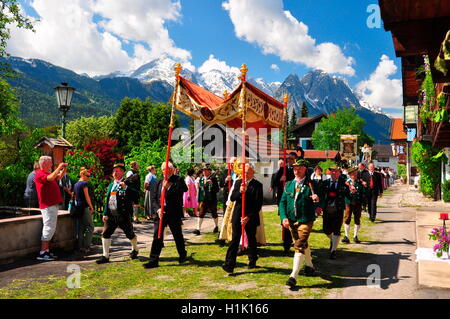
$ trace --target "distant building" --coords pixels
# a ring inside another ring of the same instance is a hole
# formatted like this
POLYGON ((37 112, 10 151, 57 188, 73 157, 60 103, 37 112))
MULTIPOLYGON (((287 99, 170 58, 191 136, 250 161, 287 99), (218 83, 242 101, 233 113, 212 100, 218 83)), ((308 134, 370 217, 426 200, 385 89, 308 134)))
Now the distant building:
POLYGON ((311 141, 312 139, 312 135, 322 119, 327 117, 326 113, 322 113, 314 117, 306 117, 300 118, 297 122, 297 126, 292 132, 298 142, 298 145, 304 150, 313 150, 314 148, 311 141))
POLYGON ((372 150, 373 148, 373 153, 372 160, 376 167, 388 167, 393 169, 397 171, 397 169, 398 157, 394 155, 394 146, 392 145, 376 144, 378 145, 373 145, 372 150))

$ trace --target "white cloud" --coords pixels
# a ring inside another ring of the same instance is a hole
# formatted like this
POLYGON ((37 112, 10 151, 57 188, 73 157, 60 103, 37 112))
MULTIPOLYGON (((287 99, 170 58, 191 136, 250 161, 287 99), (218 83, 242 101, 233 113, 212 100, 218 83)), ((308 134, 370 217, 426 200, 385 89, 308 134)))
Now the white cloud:
POLYGON ((233 73, 237 75, 240 75, 240 70, 236 67, 232 67, 227 65, 226 62, 218 60, 211 53, 208 60, 207 60, 199 67, 198 72, 202 74, 203 73, 207 73, 211 71, 215 70, 219 71, 223 73, 233 73))
POLYGON ((279 71, 281 69, 277 66, 279 65, 273 64, 270 66, 271 69, 275 71, 279 71))
POLYGON ((280 57, 284 61, 289 61, 297 63, 301 63, 309 67, 323 70, 328 73, 338 73, 352 76, 356 73, 352 66, 355 63, 353 57, 345 57, 340 47, 335 44, 329 42, 318 44, 308 33, 308 28, 305 24, 298 20, 288 11, 283 10, 283 4, 282 0, 228 0, 222 3, 224 9, 228 11, 232 22, 234 25, 236 36, 248 42, 256 44, 262 48, 264 54, 274 54, 280 57))
POLYGON ((164 54, 168 55, 188 65, 191 58, 190 52, 177 47, 171 38, 165 25, 165 21, 177 21, 180 17, 181 6, 179 1, 175 2, 168 0, 138 0, 118 1, 96 0, 34 0, 29 4, 39 16, 40 21, 35 23, 35 33, 25 30, 13 28, 11 38, 8 44, 8 49, 11 54, 27 58, 40 58, 60 66, 68 68, 80 73, 87 73, 91 75, 103 74, 118 70, 125 71, 136 68, 145 63, 164 54), (124 50, 123 45, 130 45, 135 51, 131 54, 124 50))
POLYGON ((375 71, 370 76, 368 80, 359 82, 356 87, 356 91, 361 95, 362 100, 376 107, 391 109, 391 114, 393 109, 397 109, 399 114, 401 113, 402 107, 402 83, 400 79, 391 79, 390 77, 397 72, 397 67, 391 59, 386 55, 382 55, 379 63, 375 71))

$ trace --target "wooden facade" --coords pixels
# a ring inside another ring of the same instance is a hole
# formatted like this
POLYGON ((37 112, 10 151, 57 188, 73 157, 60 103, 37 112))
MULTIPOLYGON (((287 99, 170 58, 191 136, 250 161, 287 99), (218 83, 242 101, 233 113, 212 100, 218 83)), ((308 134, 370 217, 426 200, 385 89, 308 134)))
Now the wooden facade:
MULTIPOLYGON (((442 92, 449 94, 450 70, 446 75, 435 69, 434 64, 441 50, 441 45, 450 29, 450 0, 378 0, 385 30, 391 32, 396 55, 401 58, 402 64, 403 102, 404 106, 411 105, 420 105, 420 88, 424 77, 417 76, 417 70, 424 65, 423 55, 428 55, 430 64, 433 81, 436 85, 436 97, 442 92)), ((450 126, 448 121, 438 123, 428 120, 424 123, 419 119, 417 125, 417 139, 431 142, 435 147, 450 147, 450 126)), ((439 107, 436 101, 430 108, 432 112, 439 107)), ((450 111, 449 95, 447 95, 447 110, 450 111)))
POLYGON ((64 161, 64 157, 68 149, 74 148, 68 141, 63 138, 52 138, 44 137, 39 140, 35 147, 41 149, 43 155, 52 157, 54 167, 57 167, 60 163, 64 161))

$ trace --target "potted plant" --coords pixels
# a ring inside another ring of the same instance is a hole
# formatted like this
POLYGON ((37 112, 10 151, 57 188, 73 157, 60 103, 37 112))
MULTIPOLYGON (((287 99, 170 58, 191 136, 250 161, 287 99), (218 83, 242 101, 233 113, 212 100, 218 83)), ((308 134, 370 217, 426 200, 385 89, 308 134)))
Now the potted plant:
POLYGON ((449 259, 450 236, 450 234, 445 227, 435 227, 433 229, 429 235, 429 239, 432 240, 439 242, 433 246, 433 251, 437 254, 435 255, 439 258, 443 257, 444 254, 447 259, 449 259))

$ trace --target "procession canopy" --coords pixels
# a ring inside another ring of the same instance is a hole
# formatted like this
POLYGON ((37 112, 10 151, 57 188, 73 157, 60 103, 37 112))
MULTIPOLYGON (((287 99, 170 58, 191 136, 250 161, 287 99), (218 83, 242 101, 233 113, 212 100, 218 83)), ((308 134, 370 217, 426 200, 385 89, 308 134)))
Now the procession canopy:
POLYGON ((246 81, 242 81, 238 87, 225 99, 214 94, 194 83, 180 76, 179 77, 178 85, 175 89, 170 102, 180 111, 195 119, 200 120, 208 125, 219 124, 223 124, 234 129, 242 127, 242 110, 240 106, 239 100, 242 90, 244 90, 246 109, 246 128, 253 128, 257 130, 261 128, 281 128, 283 124, 283 104, 257 88, 246 81))

